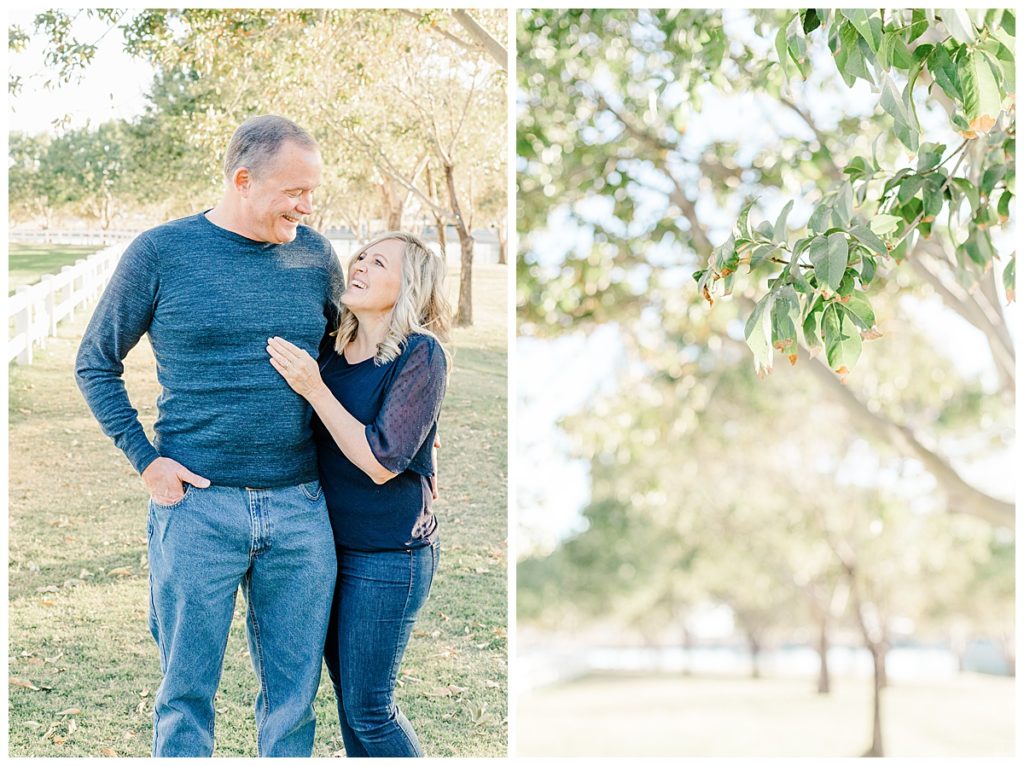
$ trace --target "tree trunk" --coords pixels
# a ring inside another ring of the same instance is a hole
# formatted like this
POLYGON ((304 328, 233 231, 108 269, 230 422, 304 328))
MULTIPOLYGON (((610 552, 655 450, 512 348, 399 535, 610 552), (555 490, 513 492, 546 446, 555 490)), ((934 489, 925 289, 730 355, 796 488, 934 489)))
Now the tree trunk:
POLYGON ((499 221, 496 225, 497 234, 499 245, 498 263, 501 265, 507 264, 507 235, 504 221, 499 221))
POLYGON ((683 643, 683 647, 685 654, 686 660, 684 664, 683 673, 684 676, 693 676, 692 664, 693 658, 693 638, 689 629, 685 625, 682 629, 683 643))
POLYGON ((884 756, 882 732, 881 711, 881 697, 884 686, 884 674, 885 652, 881 646, 871 643, 868 647, 871 652, 874 670, 873 675, 873 706, 872 743, 870 748, 864 755, 870 757, 880 757, 884 756))
MULTIPOLYGON (((446 243, 445 220, 436 207, 431 207, 431 213, 434 219, 437 232, 437 239, 441 256, 447 261, 446 243)), ((439 203, 435 179, 431 171, 430 165, 427 165, 425 170, 426 174, 426 181, 430 199, 436 203, 439 203)))
POLYGON ((827 617, 820 616, 818 621, 819 633, 818 638, 819 670, 817 692, 820 696, 830 694, 830 675, 827 656, 829 647, 828 632, 828 624, 827 617))
POLYGON ((761 646, 757 637, 752 631, 748 631, 748 640, 751 656, 751 679, 761 679, 760 665, 759 660, 760 660, 761 646))
POLYGON ((385 223, 385 229, 388 231, 396 231, 401 229, 401 225, 403 209, 403 196, 395 194, 394 183, 390 178, 385 178, 381 183, 380 187, 382 194, 383 219, 385 223))
POLYGON ((888 680, 886 664, 886 660, 888 652, 888 642, 884 642, 878 645, 878 651, 880 658, 879 669, 879 676, 881 687, 883 689, 888 687, 888 680))
POLYGON ((468 326, 472 324, 472 270, 474 243, 473 237, 467 229, 462 216, 455 187, 453 165, 445 163, 444 168, 446 185, 456 228, 459 237, 461 250, 461 267, 458 306, 455 322, 456 326, 468 326))

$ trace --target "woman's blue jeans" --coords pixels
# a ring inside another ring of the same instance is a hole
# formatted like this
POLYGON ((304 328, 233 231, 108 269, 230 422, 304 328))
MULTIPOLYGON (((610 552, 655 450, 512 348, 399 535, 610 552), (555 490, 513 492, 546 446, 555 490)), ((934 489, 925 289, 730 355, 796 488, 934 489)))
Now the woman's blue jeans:
POLYGON ((418 614, 427 598, 439 560, 439 542, 411 550, 372 552, 337 549, 338 573, 325 650, 325 659, 336 694, 342 736, 347 757, 420 757, 422 753, 416 734, 396 704, 394 694, 400 664, 418 614))
POLYGON ((331 526, 318 481, 292 487, 269 489, 250 489, 215 486, 203 490, 187 485, 183 499, 170 507, 149 502, 150 627, 158 645, 164 677, 154 700, 153 756, 210 756, 214 746, 214 696, 218 686, 238 587, 245 595, 250 656, 259 681, 256 709, 258 755, 265 756, 311 756, 315 727, 313 703, 320 681, 321 659, 337 568, 331 526))

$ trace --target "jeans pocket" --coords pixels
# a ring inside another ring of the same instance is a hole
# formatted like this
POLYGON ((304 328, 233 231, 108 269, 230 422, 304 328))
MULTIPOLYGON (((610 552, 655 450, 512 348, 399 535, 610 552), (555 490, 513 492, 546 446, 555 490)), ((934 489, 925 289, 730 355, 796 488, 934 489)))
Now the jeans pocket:
POLYGON ((183 493, 182 497, 173 503, 169 504, 163 504, 156 502, 151 496, 150 502, 153 507, 163 509, 171 509, 180 506, 193 490, 192 485, 186 482, 183 482, 183 493))
POLYGON ((318 479, 313 481, 297 485, 308 501, 315 502, 319 501, 322 496, 322 488, 318 479))

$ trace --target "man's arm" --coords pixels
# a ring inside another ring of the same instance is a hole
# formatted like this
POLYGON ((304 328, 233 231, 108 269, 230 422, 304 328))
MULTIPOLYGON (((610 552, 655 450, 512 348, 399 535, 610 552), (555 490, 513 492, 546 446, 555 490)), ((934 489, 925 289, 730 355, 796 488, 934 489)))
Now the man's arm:
POLYGON ((154 500, 166 504, 176 502, 182 495, 181 479, 202 487, 210 483, 169 458, 161 458, 149 440, 129 399, 123 379, 123 360, 149 328, 156 302, 159 282, 156 261, 144 234, 131 243, 120 260, 87 327, 76 358, 75 377, 86 401, 101 427, 141 475, 154 500))

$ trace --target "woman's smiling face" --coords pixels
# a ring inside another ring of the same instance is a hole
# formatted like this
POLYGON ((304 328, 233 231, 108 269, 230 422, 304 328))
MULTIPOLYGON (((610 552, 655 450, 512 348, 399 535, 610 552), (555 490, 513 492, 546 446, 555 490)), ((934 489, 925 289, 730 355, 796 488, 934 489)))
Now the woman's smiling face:
POLYGON ((348 283, 341 302, 355 312, 375 312, 386 313, 393 309, 400 293, 405 245, 401 240, 387 239, 373 245, 368 249, 356 256, 349 268, 348 283))

